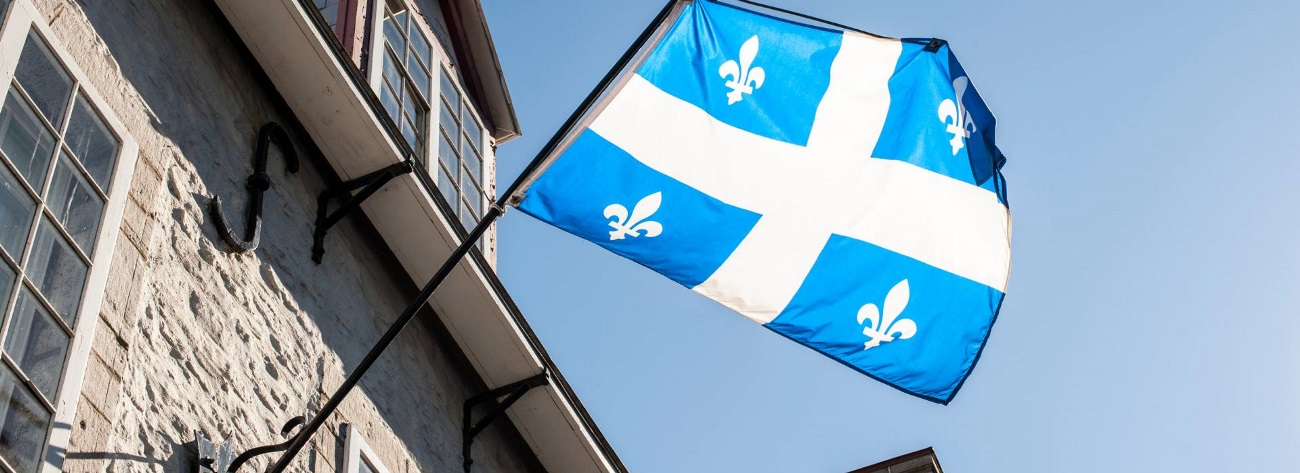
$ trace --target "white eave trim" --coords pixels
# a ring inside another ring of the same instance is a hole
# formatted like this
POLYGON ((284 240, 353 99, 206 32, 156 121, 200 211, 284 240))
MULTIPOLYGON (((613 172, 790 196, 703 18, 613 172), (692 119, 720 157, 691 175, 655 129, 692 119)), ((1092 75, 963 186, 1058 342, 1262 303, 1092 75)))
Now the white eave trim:
MULTIPOLYGON (((328 40, 322 36, 313 19, 298 0, 214 0, 262 67, 335 171, 346 181, 402 161, 402 152, 387 133, 365 95, 371 92, 358 89, 328 40)), ((543 373, 550 363, 501 290, 495 275, 488 272, 480 257, 464 258, 429 302, 489 389, 543 373)), ((531 390, 508 411, 508 415, 546 470, 558 472, 614 472, 624 470, 557 372, 552 371, 549 385, 531 390)), ((460 241, 455 220, 443 215, 435 199, 414 174, 407 174, 392 180, 360 206, 418 287, 424 284, 460 241)))

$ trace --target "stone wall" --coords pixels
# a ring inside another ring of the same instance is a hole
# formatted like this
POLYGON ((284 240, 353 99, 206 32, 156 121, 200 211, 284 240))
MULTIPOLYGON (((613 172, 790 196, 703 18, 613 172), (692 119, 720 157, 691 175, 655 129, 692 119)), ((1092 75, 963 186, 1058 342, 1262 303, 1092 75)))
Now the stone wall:
MULTIPOLYGON (((205 209, 212 195, 221 195, 237 231, 242 231, 246 180, 258 128, 267 121, 289 122, 257 80, 250 64, 211 6, 197 0, 127 0, 99 1, 37 0, 37 4, 58 37, 141 146, 137 162, 75 420, 64 471, 192 471, 194 431, 233 441, 237 450, 282 441, 277 432, 285 420, 317 406, 361 358, 415 291, 364 220, 352 219, 330 230, 322 266, 309 259, 316 197, 334 177, 299 141, 302 171, 288 175, 277 152, 270 159, 271 190, 266 193, 261 247, 249 254, 234 254, 220 239, 205 209)), ((463 400, 484 387, 432 315, 426 314, 400 337, 312 442, 311 453, 299 456, 299 471, 336 472, 342 457, 341 422, 356 426, 391 471, 457 471, 460 467, 460 411, 463 400)), ((542 470, 508 422, 499 422, 475 440, 475 472, 542 470)))

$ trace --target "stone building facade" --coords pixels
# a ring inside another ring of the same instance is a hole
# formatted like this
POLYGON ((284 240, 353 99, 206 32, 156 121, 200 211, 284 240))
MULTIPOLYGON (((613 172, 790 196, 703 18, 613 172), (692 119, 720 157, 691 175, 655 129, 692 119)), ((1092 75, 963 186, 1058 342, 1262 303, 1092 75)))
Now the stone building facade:
MULTIPOLYGON (((240 451, 285 440, 278 432, 287 419, 317 410, 407 303, 494 196, 493 155, 496 145, 520 133, 477 0, 0 0, 5 15, 0 35, 0 73, 11 79, 0 117, 0 306, 4 317, 0 396, 0 471, 199 471, 195 437, 201 434, 240 451), (321 263, 311 260, 320 193, 380 168, 414 162, 325 234, 321 263), (258 131, 277 122, 289 136, 270 145, 259 246, 248 252, 225 240, 210 205, 219 196, 235 235, 243 235, 258 131), (295 174, 286 169, 292 155, 302 163, 295 174)), ((495 242, 490 232, 300 454, 290 471, 337 472, 456 472, 462 467, 462 412, 468 397, 539 374, 547 383, 530 391, 472 442, 473 471, 622 471, 622 467, 492 272, 495 242)), ((277 455, 256 458, 243 471, 264 469, 277 455)))

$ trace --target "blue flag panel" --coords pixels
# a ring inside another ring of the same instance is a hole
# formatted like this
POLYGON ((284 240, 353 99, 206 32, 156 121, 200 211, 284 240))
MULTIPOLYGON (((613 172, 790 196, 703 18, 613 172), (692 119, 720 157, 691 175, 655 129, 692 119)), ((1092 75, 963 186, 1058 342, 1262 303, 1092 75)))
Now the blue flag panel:
POLYGON ((1001 171, 1002 155, 994 143, 995 119, 946 44, 926 50, 926 41, 886 39, 813 27, 705 0, 686 3, 642 65, 607 96, 598 113, 570 136, 572 141, 526 189, 520 210, 649 268, 847 366, 908 393, 947 404, 969 376, 984 346, 1005 294, 1010 264, 1010 218, 1001 171))

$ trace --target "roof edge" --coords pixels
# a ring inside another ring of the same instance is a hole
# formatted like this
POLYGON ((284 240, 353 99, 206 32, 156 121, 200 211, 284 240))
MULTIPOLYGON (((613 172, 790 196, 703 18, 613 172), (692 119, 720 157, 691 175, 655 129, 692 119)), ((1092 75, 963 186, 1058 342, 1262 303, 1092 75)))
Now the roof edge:
POLYGON ((481 4, 480 0, 450 0, 443 4, 449 6, 447 18, 450 22, 454 22, 464 36, 466 48, 465 59, 473 64, 468 70, 474 75, 473 80, 483 86, 480 90, 489 119, 493 126, 492 135, 498 144, 507 142, 522 135, 521 130, 496 49, 481 4))

